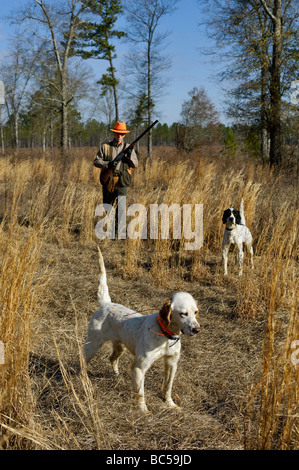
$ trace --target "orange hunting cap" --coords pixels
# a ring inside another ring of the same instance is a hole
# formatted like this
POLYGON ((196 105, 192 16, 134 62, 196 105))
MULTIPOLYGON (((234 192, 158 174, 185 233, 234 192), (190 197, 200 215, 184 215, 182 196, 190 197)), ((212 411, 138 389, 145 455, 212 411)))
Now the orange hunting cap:
POLYGON ((109 129, 113 132, 121 134, 125 134, 130 132, 130 131, 126 129, 126 124, 127 123, 123 122, 116 121, 116 122, 113 129, 109 129))

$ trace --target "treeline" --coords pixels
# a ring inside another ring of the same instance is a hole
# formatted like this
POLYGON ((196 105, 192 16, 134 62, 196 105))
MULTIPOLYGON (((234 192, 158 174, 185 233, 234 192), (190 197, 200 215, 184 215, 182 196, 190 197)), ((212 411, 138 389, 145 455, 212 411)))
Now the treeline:
MULTIPOLYGON (((60 139, 60 131, 59 122, 52 122, 52 127, 44 131, 39 124, 37 115, 37 120, 32 119, 27 115, 21 115, 19 121, 18 136, 19 148, 42 148, 43 150, 52 149, 59 147, 60 139)), ((96 147, 103 142, 114 138, 107 123, 97 121, 96 119, 90 119, 85 122, 81 121, 79 112, 69 116, 71 124, 69 133, 68 148, 84 146, 96 147)), ((153 130, 152 139, 154 146, 177 146, 178 142, 178 135, 180 127, 180 123, 174 123, 169 126, 165 123, 158 123, 153 130)), ((4 154, 6 148, 14 148, 14 144, 13 132, 9 122, 2 127, 3 135, 3 146, 4 154)), ((126 141, 134 140, 145 128, 145 125, 137 127, 134 123, 129 122, 127 126, 130 130, 130 134, 126 141)), ((145 143, 146 139, 141 139, 145 143)))
MULTIPOLYGON (((63 0, 29 0, 12 14, 12 20, 18 27, 8 55, 1 60, 0 77, 5 86, 5 107, 0 104, 0 122, 2 153, 8 145, 17 148, 23 146, 49 148, 59 147, 63 153, 73 146, 84 145, 96 146, 103 140, 109 138, 109 130, 116 120, 125 121, 136 134, 159 117, 159 102, 165 93, 167 85, 164 74, 171 66, 166 47, 167 33, 162 29, 163 20, 174 13, 178 0, 63 0), (104 73, 92 81, 89 72, 88 59, 104 61, 107 67, 104 73), (117 60, 119 54, 123 59, 121 66, 117 60), (80 113, 91 117, 83 119, 80 113)), ((231 129, 225 129, 219 121, 219 115, 203 89, 193 88, 183 103, 179 121, 169 126, 161 123, 146 135, 147 154, 151 157, 153 145, 174 145, 188 152, 205 143, 222 142, 232 154, 241 139, 253 155, 259 156, 263 162, 281 166, 289 155, 298 156, 299 89, 299 3, 286 0, 232 0, 226 3, 215 0, 197 0, 200 8, 198 20, 206 25, 208 34, 213 41, 212 52, 219 64, 225 65, 218 79, 227 84, 225 108, 232 123, 231 129)), ((0 103, 3 102, 0 87, 0 103)))
MULTIPOLYGON (((187 150, 191 150, 207 143, 224 142, 229 134, 234 135, 233 130, 223 125, 219 124, 212 129, 199 126, 192 129, 187 127, 178 121, 170 125, 160 122, 153 128, 152 139, 153 146, 173 146, 187 150)), ((59 122, 53 122, 51 128, 44 130, 39 121, 38 116, 34 119, 29 115, 21 115, 20 116, 18 132, 19 140, 19 148, 41 148, 45 151, 50 149, 58 148, 60 140, 60 131, 59 122)), ((85 146, 94 147, 98 147, 100 143, 110 140, 114 137, 110 130, 110 125, 92 118, 84 122, 80 119, 80 113, 76 112, 69 116, 71 124, 69 135, 68 149, 85 146)), ((13 148, 13 131, 9 121, 2 127, 3 135, 3 154, 6 148, 13 148)), ((131 132, 127 138, 128 142, 135 139, 146 128, 146 124, 137 126, 134 122, 128 122, 128 128, 131 132)), ((146 146, 146 138, 142 138, 141 143, 146 146)))
MULTIPOLYGON (((31 0, 12 14, 11 21, 19 26, 9 56, 3 61, 0 76, 5 85, 6 109, 12 145, 18 149, 27 133, 27 144, 36 142, 42 138, 44 149, 50 143, 50 148, 57 143, 57 131, 59 135, 59 146, 63 154, 74 142, 83 140, 84 129, 90 124, 82 125, 77 114, 81 104, 89 108, 88 116, 104 115, 108 127, 118 120, 129 121, 138 127, 152 122, 157 108, 157 104, 164 90, 162 75, 171 65, 165 52, 165 41, 168 33, 161 33, 160 26, 162 18, 173 13, 177 0, 125 0, 64 0, 57 2, 50 0, 31 0), (91 82, 87 60, 94 59, 107 62, 107 69, 95 82, 91 82), (116 61, 122 38, 126 38, 126 42, 132 49, 126 53, 126 63, 122 66, 131 73, 122 72, 116 68, 116 61), (122 18, 121 28, 116 22, 122 18), (120 111, 121 106, 126 111, 120 111)), ((152 131, 147 136, 148 155, 151 156, 152 142, 152 131)), ((2 144, 5 139, 3 132, 2 144)))
MULTIPOLYGON (((218 113, 203 88, 199 89, 195 87, 189 93, 189 99, 183 101, 180 121, 170 124, 158 122, 152 130, 151 140, 153 146, 173 146, 188 152, 205 145, 217 144, 224 145, 225 149, 232 155, 236 153, 237 145, 237 140, 242 140, 242 133, 251 132, 250 127, 244 131, 235 126, 231 128, 221 124, 218 113)), ((38 102, 39 95, 19 114, 18 123, 18 147, 33 148, 39 147, 45 151, 49 149, 59 148, 61 134, 60 117, 58 112, 43 113, 42 108, 38 102)), ((104 142, 112 139, 110 128, 114 125, 92 118, 84 121, 78 109, 71 105, 68 114, 68 142, 67 149, 83 146, 97 147, 104 142)), ((130 131, 127 141, 132 141, 144 131, 147 126, 147 121, 135 118, 127 120, 127 125, 130 131)), ((2 137, 3 149, 14 146, 14 122, 11 117, 2 128, 2 137)), ((142 146, 147 146, 147 135, 140 142, 142 146)))
MULTIPOLYGON (((221 147, 219 152, 226 157, 234 157, 239 149, 254 158, 263 161, 260 142, 260 131, 258 126, 239 124, 228 126, 221 124, 217 119, 213 120, 216 116, 212 106, 204 121, 202 113, 195 118, 197 114, 193 112, 193 122, 184 122, 182 110, 182 121, 170 124, 160 122, 153 128, 152 139, 152 146, 172 146, 188 152, 203 146, 214 145, 221 147)), ((58 119, 45 129, 41 123, 39 114, 20 113, 18 132, 19 136, 19 148, 42 148, 43 152, 51 153, 60 146, 60 127, 58 119)), ((98 148, 101 143, 112 139, 112 134, 108 124, 93 118, 83 122, 79 112, 73 109, 69 116, 71 124, 69 133, 68 150, 77 147, 93 147, 98 148)), ((299 143, 298 122, 285 120, 283 124, 283 140, 285 151, 284 164, 288 165, 296 163, 299 143)), ((5 155, 7 148, 13 148, 13 132, 9 120, 2 128, 2 155, 5 155)), ((146 128, 146 124, 138 125, 133 122, 128 122, 128 127, 131 132, 127 138, 128 142, 132 141, 146 128)), ((196 88, 194 96, 190 91, 191 100, 185 102, 183 107, 186 112, 186 107, 192 108, 191 102, 196 101, 196 88)), ((146 136, 140 141, 141 145, 146 146, 146 136)))

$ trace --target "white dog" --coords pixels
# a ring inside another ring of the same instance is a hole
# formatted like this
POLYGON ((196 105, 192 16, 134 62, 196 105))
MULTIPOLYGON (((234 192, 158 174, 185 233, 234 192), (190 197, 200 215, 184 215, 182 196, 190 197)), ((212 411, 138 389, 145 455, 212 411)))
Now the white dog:
POLYGON ((252 243, 253 239, 250 231, 246 225, 244 213, 243 200, 242 198, 240 206, 240 212, 233 208, 226 209, 223 214, 222 221, 226 225, 223 237, 222 246, 222 255, 224 267, 224 275, 227 275, 227 269, 228 257, 229 249, 231 244, 236 244, 238 248, 239 258, 239 275, 242 275, 243 257, 244 257, 243 248, 243 244, 245 244, 250 254, 251 260, 251 266, 253 269, 253 250, 252 243))
POLYGON ((177 408, 171 397, 172 384, 176 371, 181 349, 180 338, 181 332, 191 336, 198 334, 200 327, 196 318, 198 311, 198 307, 194 299, 190 294, 183 292, 175 293, 172 298, 165 303, 160 312, 148 315, 142 315, 122 305, 111 302, 106 281, 106 273, 102 255, 99 249, 99 258, 100 270, 98 290, 98 300, 101 307, 93 316, 89 324, 87 338, 84 345, 84 355, 87 363, 105 342, 111 341, 113 345, 113 350, 110 361, 116 374, 118 374, 118 360, 126 347, 135 357, 132 366, 132 381, 133 391, 140 409, 144 412, 148 412, 144 396, 144 385, 145 373, 157 359, 164 357, 165 365, 165 372, 163 388, 166 405, 171 408, 177 408))

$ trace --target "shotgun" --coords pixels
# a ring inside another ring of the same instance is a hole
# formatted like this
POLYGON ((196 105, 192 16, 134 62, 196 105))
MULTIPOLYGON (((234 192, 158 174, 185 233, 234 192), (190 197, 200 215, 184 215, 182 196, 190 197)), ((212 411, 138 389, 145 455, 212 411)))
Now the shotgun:
POLYGON ((100 179, 101 183, 104 184, 107 182, 114 169, 117 165, 120 160, 132 149, 133 149, 135 144, 159 121, 157 120, 153 123, 143 132, 126 148, 121 151, 115 158, 113 161, 113 168, 105 169, 105 170, 101 172, 100 179))

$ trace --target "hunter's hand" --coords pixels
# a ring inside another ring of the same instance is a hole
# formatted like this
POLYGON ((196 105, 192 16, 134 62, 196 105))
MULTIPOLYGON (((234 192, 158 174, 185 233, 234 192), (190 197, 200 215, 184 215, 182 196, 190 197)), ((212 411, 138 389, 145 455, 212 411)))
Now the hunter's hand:
POLYGON ((116 167, 117 163, 114 162, 116 161, 109 161, 108 165, 108 169, 114 169, 116 167))
POLYGON ((129 160, 131 157, 131 156, 133 149, 131 146, 126 152, 126 156, 129 160))

